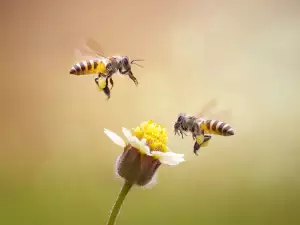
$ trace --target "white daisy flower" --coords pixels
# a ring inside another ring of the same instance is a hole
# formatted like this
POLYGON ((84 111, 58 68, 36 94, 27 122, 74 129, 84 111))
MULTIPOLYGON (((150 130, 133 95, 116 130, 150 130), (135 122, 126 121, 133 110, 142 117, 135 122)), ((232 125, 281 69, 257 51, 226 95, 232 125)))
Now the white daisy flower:
POLYGON ((143 186, 149 183, 153 177, 156 171, 161 164, 172 165, 170 166, 177 165, 184 161, 184 155, 171 152, 167 145, 167 130, 159 125, 150 120, 143 123, 131 131, 123 127, 123 133, 127 140, 126 142, 119 136, 113 132, 107 129, 104 129, 104 133, 116 144, 125 149, 124 150, 117 163, 117 173, 129 183, 143 186))

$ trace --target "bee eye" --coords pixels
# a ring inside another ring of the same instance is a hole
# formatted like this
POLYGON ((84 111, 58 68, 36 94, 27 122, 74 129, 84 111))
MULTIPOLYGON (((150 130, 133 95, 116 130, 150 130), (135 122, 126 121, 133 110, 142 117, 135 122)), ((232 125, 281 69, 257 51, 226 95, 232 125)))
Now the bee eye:
POLYGON ((128 63, 128 59, 127 58, 123 58, 123 60, 122 60, 124 65, 127 65, 128 63))

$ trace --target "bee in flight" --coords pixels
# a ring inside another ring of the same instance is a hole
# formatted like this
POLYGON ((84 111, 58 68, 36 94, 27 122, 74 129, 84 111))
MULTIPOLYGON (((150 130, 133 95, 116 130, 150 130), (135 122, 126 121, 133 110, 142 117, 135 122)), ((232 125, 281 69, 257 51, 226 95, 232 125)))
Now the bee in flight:
POLYGON ((211 134, 225 136, 230 136, 234 135, 234 131, 232 127, 228 124, 224 122, 217 120, 206 119, 200 115, 198 116, 188 115, 184 113, 180 113, 174 125, 174 129, 175 135, 177 134, 183 136, 188 132, 192 134, 193 140, 195 140, 194 149, 194 154, 198 155, 197 153, 201 147, 207 146, 212 137, 211 134))
MULTIPOLYGON (((70 71, 70 74, 77 75, 83 75, 98 74, 98 77, 95 78, 95 82, 100 90, 104 90, 104 92, 110 99, 110 91, 113 87, 114 83, 112 79, 112 76, 118 73, 124 75, 128 75, 131 80, 138 86, 138 81, 134 76, 131 69, 131 65, 134 64, 143 67, 136 63, 136 61, 144 61, 142 60, 132 60, 131 62, 128 56, 113 56, 107 57, 98 51, 92 49, 101 49, 100 45, 93 39, 89 38, 85 42, 86 49, 93 55, 96 55, 96 57, 90 57, 86 60, 83 60, 73 66, 70 71), (105 78, 106 80, 105 87, 99 84, 99 78, 105 78), (109 90, 108 86, 108 79, 112 87, 109 90)), ((82 51, 76 50, 77 59, 83 57, 82 51)))
MULTIPOLYGON (((110 71, 111 66, 109 60, 104 58, 98 58, 86 60, 83 60, 78 63, 77 63, 71 68, 70 73, 70 74, 77 75, 87 75, 102 74, 107 72, 105 71, 110 71)), ((109 100, 110 97, 110 89, 108 88, 108 84, 107 80, 99 80, 100 77, 97 77, 95 80, 100 91, 102 91, 103 90, 109 100)))

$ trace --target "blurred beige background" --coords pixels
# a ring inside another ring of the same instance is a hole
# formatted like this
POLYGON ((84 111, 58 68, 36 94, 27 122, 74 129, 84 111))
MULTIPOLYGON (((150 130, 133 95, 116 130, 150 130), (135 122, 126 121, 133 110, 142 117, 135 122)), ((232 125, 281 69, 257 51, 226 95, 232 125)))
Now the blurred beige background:
POLYGON ((186 154, 186 162, 176 167, 160 167, 157 183, 152 189, 132 189, 116 224, 171 224, 240 225, 299 224, 300 176, 299 125, 300 97, 300 28, 299 1, 184 1, 177 3, 171 0, 165 1, 42 1, 7 1, 1 5, 1 66, 2 70, 1 89, 0 214, 0 225, 58 225, 105 224, 109 212, 121 186, 121 181, 115 178, 114 169, 115 160, 122 150, 102 134, 104 127, 121 134, 121 127, 133 128, 144 120, 152 119, 165 125, 169 130, 169 145, 172 151, 186 154), (104 94, 97 91, 93 77, 78 77, 69 75, 70 68, 76 61, 73 51, 83 37, 92 37, 101 43, 106 54, 121 54, 136 58, 145 58, 144 69, 132 67, 140 85, 136 88, 132 81, 126 78, 116 77, 111 99, 108 103, 104 94), (195 113, 214 97, 218 99, 220 109, 230 109, 233 115, 228 121, 235 129, 236 135, 232 137, 214 137, 210 146, 202 150, 198 158, 192 152, 192 137, 183 139, 173 134, 172 125, 179 112, 195 113))

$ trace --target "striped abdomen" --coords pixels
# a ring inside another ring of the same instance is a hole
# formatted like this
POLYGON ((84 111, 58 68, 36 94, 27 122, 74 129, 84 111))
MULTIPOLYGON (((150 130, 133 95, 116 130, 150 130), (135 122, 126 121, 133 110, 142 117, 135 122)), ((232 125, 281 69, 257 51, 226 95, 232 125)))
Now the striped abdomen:
POLYGON ((211 134, 215 134, 225 136, 229 136, 234 135, 234 133, 233 129, 229 124, 216 120, 205 120, 201 125, 203 129, 204 129, 206 133, 211 134))
POLYGON ((101 60, 85 60, 87 61, 82 61, 74 65, 70 71, 70 74, 79 75, 85 75, 94 74, 105 73, 106 71, 106 67, 105 63, 101 60))

